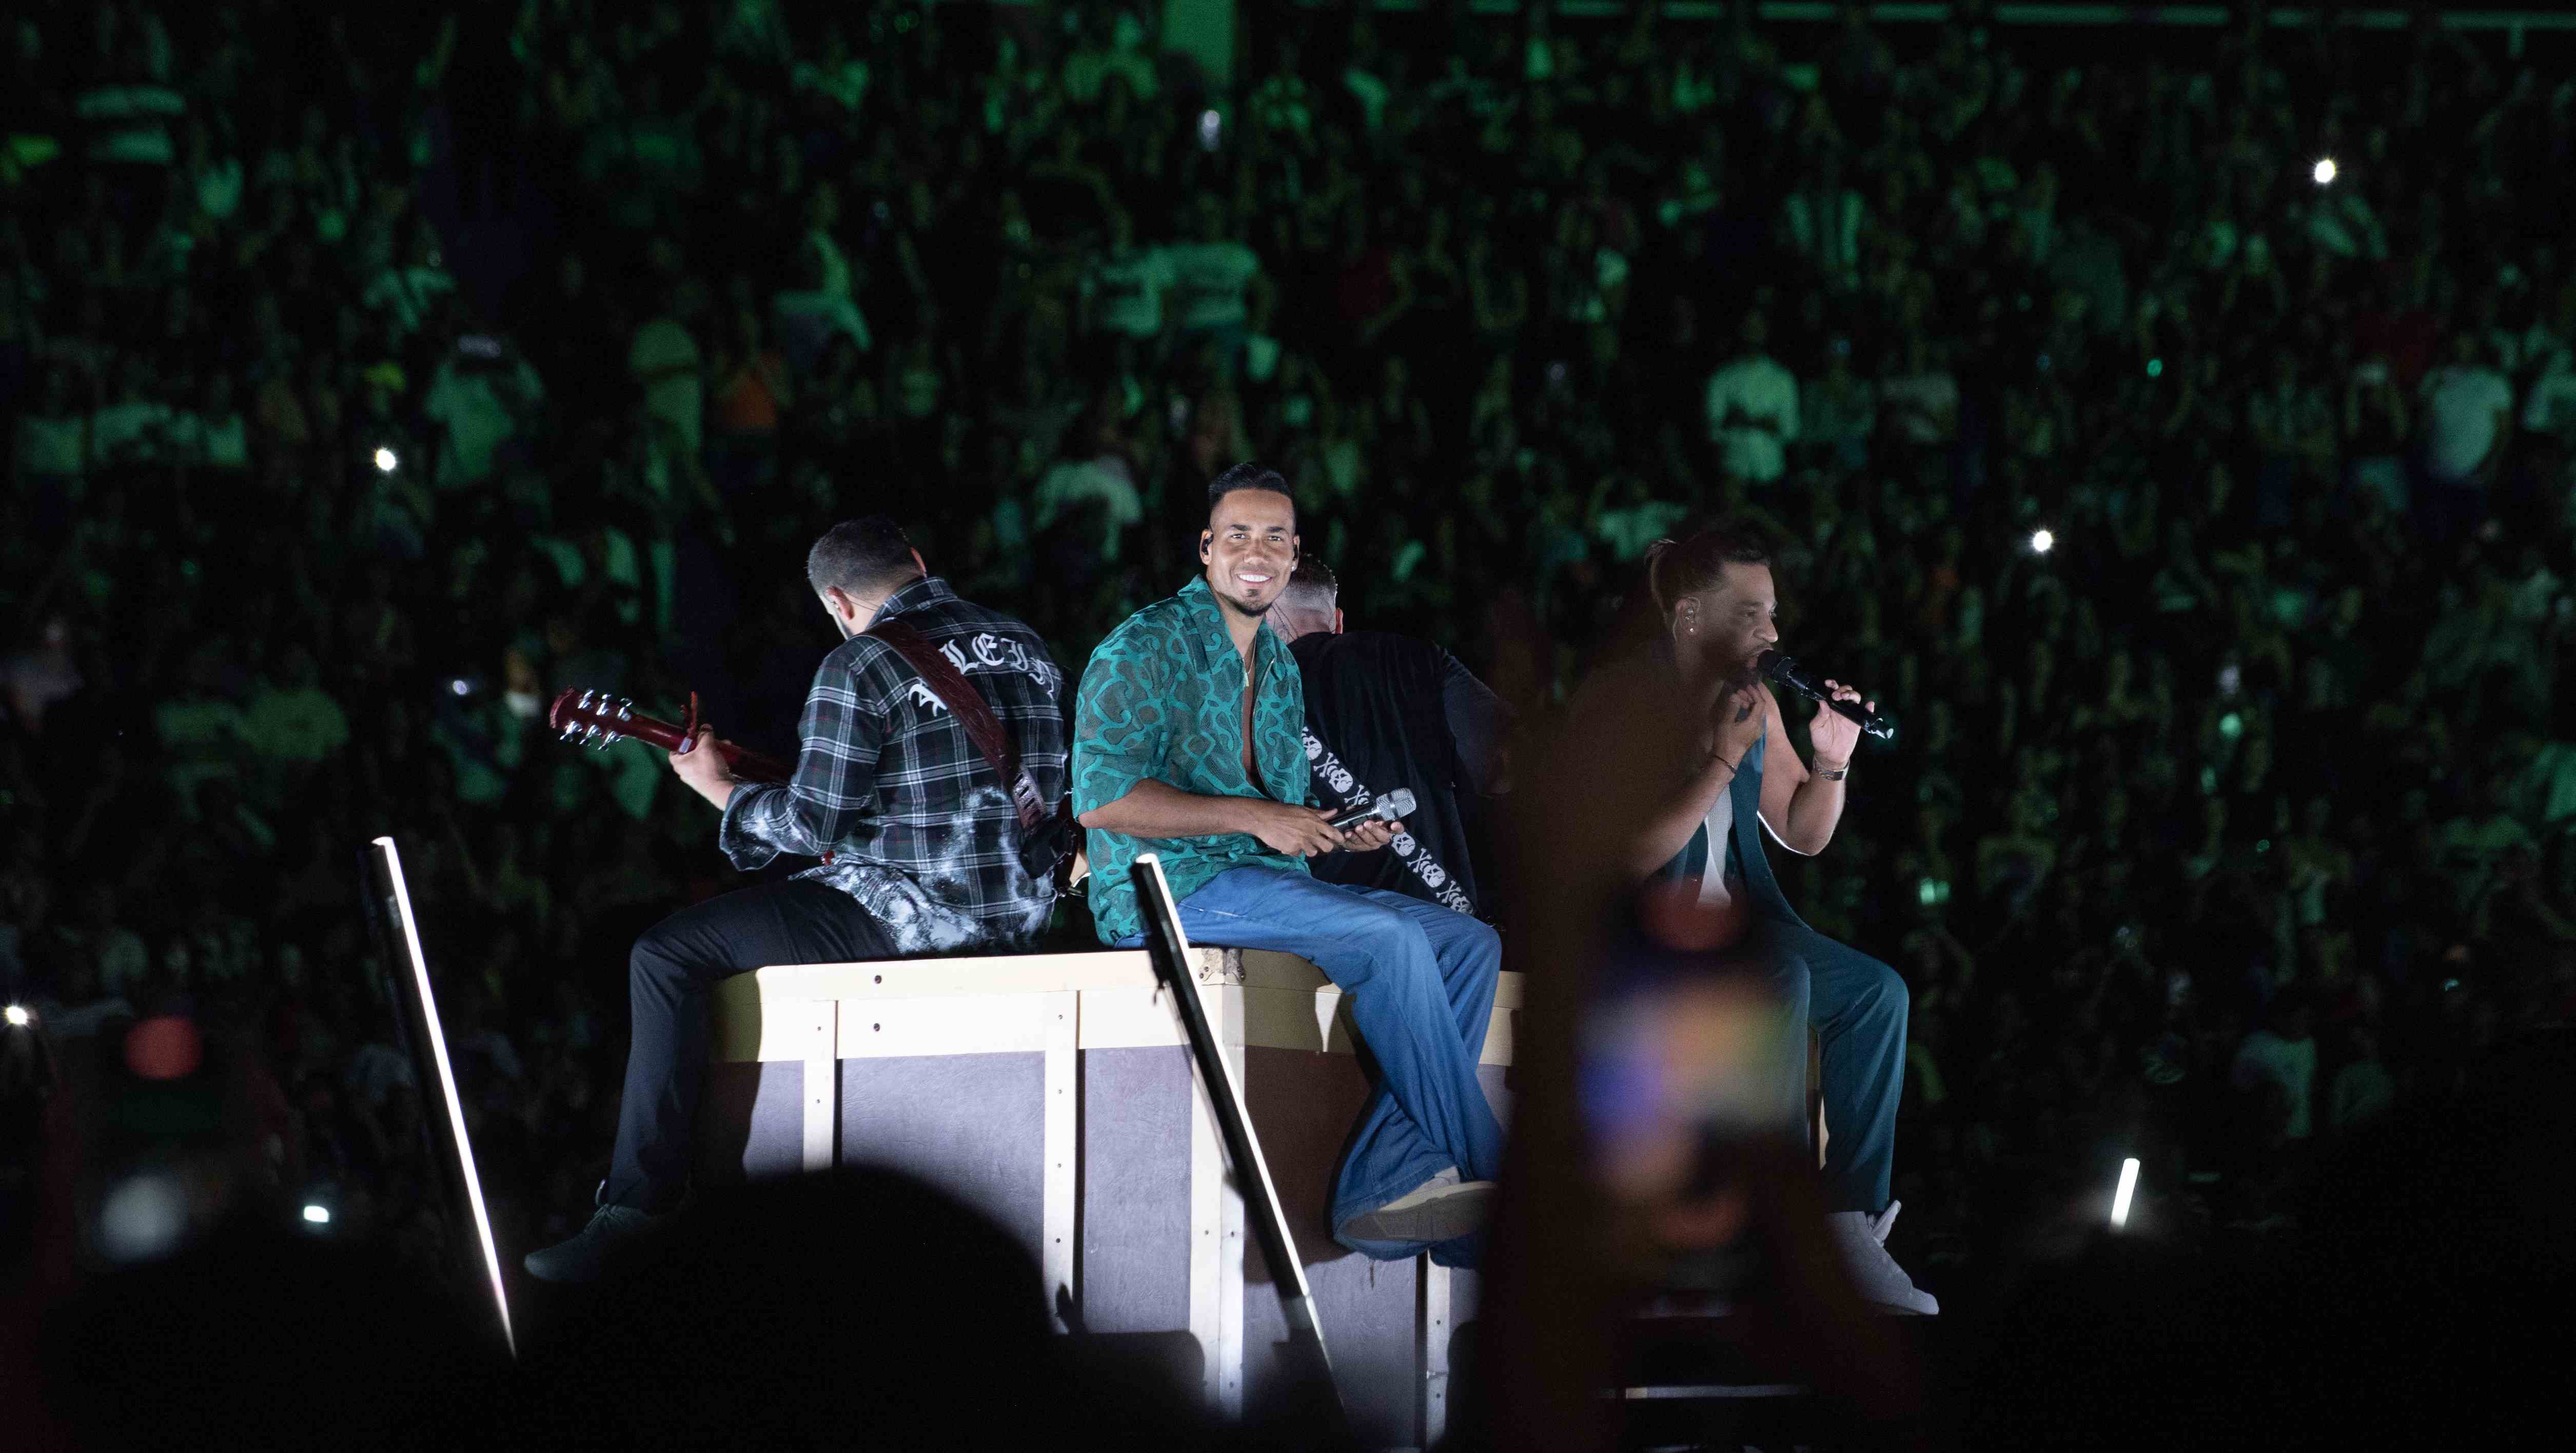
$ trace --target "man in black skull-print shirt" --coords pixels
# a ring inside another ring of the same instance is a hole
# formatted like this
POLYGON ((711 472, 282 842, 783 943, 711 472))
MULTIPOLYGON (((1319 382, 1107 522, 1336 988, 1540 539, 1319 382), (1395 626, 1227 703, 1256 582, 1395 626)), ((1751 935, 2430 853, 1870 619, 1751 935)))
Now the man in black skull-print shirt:
POLYGON ((1385 632, 1344 631, 1334 574, 1317 559, 1302 559, 1271 619, 1299 663, 1306 708, 1306 748, 1317 794, 1329 806, 1360 805, 1401 788, 1414 792, 1417 808, 1404 816, 1404 829, 1387 848, 1319 857, 1311 870, 1327 882, 1397 891, 1491 921, 1495 909, 1480 894, 1479 859, 1487 855, 1490 820, 1508 781, 1504 737, 1509 727, 1509 708, 1448 651, 1431 643, 1385 632))

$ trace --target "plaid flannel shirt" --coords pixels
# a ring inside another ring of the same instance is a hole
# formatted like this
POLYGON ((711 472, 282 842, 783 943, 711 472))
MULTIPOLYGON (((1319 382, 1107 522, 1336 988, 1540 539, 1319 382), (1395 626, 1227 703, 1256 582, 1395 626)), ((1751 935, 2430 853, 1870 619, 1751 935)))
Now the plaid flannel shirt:
MULTIPOLYGON (((1010 792, 938 696, 892 646, 861 634, 827 655, 809 691, 801 722, 802 747, 791 783, 738 785, 727 802, 719 846, 739 869, 757 869, 782 853, 823 857, 824 864, 794 876, 846 891, 880 922, 905 956, 1026 945, 1044 929, 1053 907, 1053 887, 1024 866, 1022 836, 1010 792)), ((993 707, 1045 802, 1057 801, 1065 792, 1068 756, 1061 672, 1034 631, 1015 619, 962 600, 939 578, 926 576, 889 596, 880 617, 901 616, 947 656, 993 707)))

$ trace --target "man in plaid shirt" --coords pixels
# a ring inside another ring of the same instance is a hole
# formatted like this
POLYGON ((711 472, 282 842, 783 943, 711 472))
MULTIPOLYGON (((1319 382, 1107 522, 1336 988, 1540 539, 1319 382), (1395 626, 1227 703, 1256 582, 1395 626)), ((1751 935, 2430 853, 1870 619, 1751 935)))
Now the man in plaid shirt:
POLYGON ((715 981, 768 964, 858 961, 1025 947, 1045 928, 1054 904, 1050 879, 1024 839, 1011 792, 940 697, 893 646, 864 632, 877 621, 899 617, 946 657, 995 712, 1043 803, 1060 801, 1066 790, 1068 754, 1062 674, 1033 630, 1017 620, 963 600, 928 570, 894 522, 876 516, 838 524, 809 553, 808 580, 845 639, 821 665, 803 708, 801 753, 789 784, 737 781, 714 750, 671 754, 674 773, 723 812, 718 844, 738 869, 760 869, 781 853, 822 858, 822 864, 790 878, 724 895, 673 914, 636 942, 630 976, 634 1029, 612 1170, 590 1223, 571 1239, 527 1256, 528 1270, 545 1280, 593 1280, 613 1245, 671 1207, 685 1186, 692 1126, 709 1047, 708 992, 715 981))

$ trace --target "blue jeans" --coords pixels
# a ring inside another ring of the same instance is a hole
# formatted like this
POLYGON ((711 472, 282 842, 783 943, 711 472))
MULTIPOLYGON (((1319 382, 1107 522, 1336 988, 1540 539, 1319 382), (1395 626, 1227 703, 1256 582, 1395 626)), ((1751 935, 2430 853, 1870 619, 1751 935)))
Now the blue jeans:
POLYGON ((1786 1061, 1776 1067, 1786 1117, 1804 1121, 1808 1027, 1812 1026, 1820 1042, 1822 1087, 1828 1135, 1824 1178, 1829 1210, 1877 1214, 1890 1203, 1893 1150, 1905 1066, 1910 995, 1901 977, 1888 965, 1804 926, 1764 920, 1747 941, 1721 958, 1722 966, 1755 974, 1786 1010, 1790 1032, 1782 1038, 1786 1061))
MULTIPOLYGON (((1493 929, 1453 910, 1389 891, 1340 887, 1279 869, 1250 866, 1228 870, 1180 901, 1181 924, 1192 943, 1290 952, 1313 963, 1347 994, 1354 1024, 1382 1073, 1349 1142, 1336 1176, 1329 1218, 1340 1244, 1379 1260, 1403 1259, 1428 1248, 1446 1265, 1472 1265, 1480 1236, 1437 1246, 1355 1240, 1340 1228, 1455 1166, 1463 1180, 1492 1180, 1502 1168, 1503 1132, 1479 1083, 1477 1069, 1490 1018, 1502 954, 1493 929)), ((1141 935, 1121 940, 1122 948, 1141 944, 1141 935)))

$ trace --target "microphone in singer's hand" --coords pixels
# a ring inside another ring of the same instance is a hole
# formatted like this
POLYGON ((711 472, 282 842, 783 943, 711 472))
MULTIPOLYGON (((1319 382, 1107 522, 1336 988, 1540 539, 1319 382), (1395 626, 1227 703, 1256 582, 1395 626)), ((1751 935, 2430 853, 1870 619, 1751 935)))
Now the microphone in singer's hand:
POLYGON ((1774 650, 1765 650, 1756 661, 1756 670, 1773 685, 1809 697, 1859 725, 1864 732, 1883 741, 1892 741, 1895 735, 1895 723, 1866 708, 1860 702, 1837 700, 1827 688, 1800 666, 1794 658, 1774 650))
POLYGON ((1338 831, 1347 831, 1371 820, 1395 820, 1415 811, 1416 799, 1411 790, 1398 788, 1364 805, 1348 808, 1329 819, 1330 825, 1338 831))

